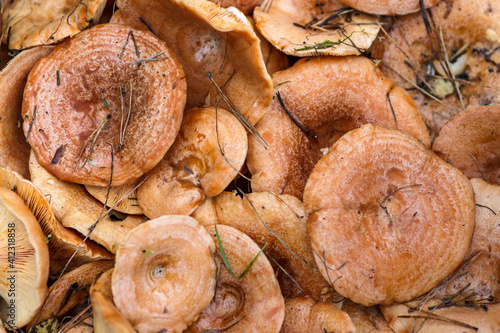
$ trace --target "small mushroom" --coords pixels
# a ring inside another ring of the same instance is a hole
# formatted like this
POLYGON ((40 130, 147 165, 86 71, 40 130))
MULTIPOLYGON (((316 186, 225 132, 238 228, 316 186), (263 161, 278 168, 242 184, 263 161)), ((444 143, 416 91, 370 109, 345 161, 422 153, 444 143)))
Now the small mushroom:
POLYGON ((39 162, 44 168, 62 180, 89 185, 108 186, 111 178, 115 186, 134 181, 155 166, 162 158, 173 142, 181 123, 186 95, 184 73, 176 57, 166 44, 151 33, 115 24, 104 24, 84 31, 59 46, 48 56, 39 61, 30 73, 25 87, 22 113, 24 121, 23 127, 27 140, 34 151, 39 162))
POLYGON ((307 0, 291 2, 287 0, 264 1, 260 7, 256 7, 254 11, 254 17, 257 28, 264 37, 279 50, 289 55, 301 57, 324 55, 333 55, 337 56, 348 55, 358 55, 364 53, 370 46, 375 39, 379 31, 376 18, 346 7, 340 2, 336 0, 328 0, 320 3, 316 0, 307 0))
POLYGON ((424 8, 428 8, 434 5, 441 0, 408 0, 404 1, 394 0, 340 0, 345 4, 360 11, 373 14, 380 15, 404 15, 420 11, 422 7, 424 8))
POLYGON ((170 332, 181 332, 198 317, 200 313, 209 303, 214 295, 216 280, 216 267, 213 255, 215 248, 212 239, 205 229, 199 225, 192 217, 171 215, 148 221, 131 231, 117 252, 115 268, 112 275, 112 293, 116 306, 138 332, 157 332, 165 328, 170 332))
POLYGON ((467 178, 458 170, 443 161, 414 138, 404 132, 367 124, 344 135, 316 165, 307 182, 304 194, 304 204, 309 215, 307 225, 317 265, 324 276, 338 293, 362 305, 389 304, 408 301, 425 293, 434 287, 457 267, 465 256, 471 242, 474 226, 475 205, 473 189, 467 178))
POLYGON ((217 102, 221 107, 229 109, 225 102, 220 100, 220 96, 206 73, 210 72, 216 82, 230 101, 251 124, 255 124, 265 112, 271 101, 272 95, 272 82, 267 71, 261 52, 259 40, 243 13, 234 8, 230 10, 222 8, 209 1, 203 0, 120 0, 115 3, 120 10, 114 15, 112 22, 124 24, 140 29, 151 30, 169 45, 178 57, 185 71, 188 89, 187 108, 203 105, 207 99, 212 106, 217 102))
POLYGON ((500 106, 483 106, 469 109, 468 109, 456 115, 448 122, 444 126, 435 140, 432 148, 436 154, 464 173, 468 178, 481 178, 493 184, 500 184, 500 106))
POLYGON ((356 329, 348 314, 334 306, 331 302, 317 302, 313 299, 309 297, 300 297, 292 299, 285 300, 285 307, 286 311, 283 326, 280 333, 322 332, 355 333, 356 329))
POLYGON ((94 319, 94 328, 95 332, 118 333, 134 333, 136 332, 131 325, 115 306, 113 301, 113 297, 111 289, 111 278, 113 269, 111 269, 101 275, 97 281, 93 284, 90 290, 90 297, 94 319))
POLYGON ((66 182, 59 179, 51 174, 39 164, 33 152, 32 151, 29 164, 32 182, 49 200, 50 205, 56 217, 65 227, 74 229, 83 235, 87 235, 95 223, 97 223, 89 238, 104 247, 112 253, 115 253, 118 247, 125 238, 128 232, 146 220, 145 217, 132 215, 128 216, 121 216, 117 219, 110 214, 102 216, 107 210, 102 204, 90 196, 82 185, 66 182))
POLYGON ((0 317, 11 326, 21 328, 33 320, 42 304, 47 291, 47 282, 49 270, 49 254, 44 235, 34 215, 19 196, 6 187, 0 187, 0 271, 2 275, 0 287, 0 295, 3 300, 0 303, 0 317))
POLYGON ((215 196, 222 192, 227 186, 238 174, 245 161, 247 150, 247 134, 242 124, 230 112, 220 108, 210 107, 206 108, 195 108, 185 112, 181 128, 174 143, 162 161, 148 175, 148 179, 137 189, 137 202, 148 218, 155 218, 162 215, 175 214, 190 215, 207 196, 215 196))
POLYGON ((53 46, 42 46, 33 48, 20 53, 0 72, 0 167, 6 168, 19 173, 25 178, 29 179, 28 163, 30 148, 26 141, 21 125, 23 121, 21 115, 23 93, 27 78, 29 73, 38 60, 47 55, 53 50, 53 46))
POLYGON ((85 188, 92 196, 102 203, 107 205, 109 207, 113 207, 114 210, 127 214, 140 215, 144 214, 137 201, 137 188, 140 183, 139 179, 135 182, 118 186, 112 186, 111 188, 99 186, 94 186, 86 185, 85 188), (123 197, 128 193, 127 197, 123 197))
POLYGON ((106 0, 83 0, 79 1, 69 0, 55 0, 53 1, 44 1, 33 3, 30 1, 14 1, 6 2, 2 8, 3 26, 4 33, 2 34, 4 43, 8 44, 9 49, 20 50, 39 45, 58 43, 65 38, 76 34, 90 25, 98 22, 106 4, 106 0))
POLYGON ((258 245, 242 232, 229 226, 217 225, 217 232, 214 226, 206 227, 218 249, 215 259, 219 262, 219 268, 214 299, 207 306, 200 315, 197 321, 192 324, 186 331, 192 333, 219 331, 228 332, 264 332, 275 333, 279 332, 283 322, 285 311, 284 302, 270 262, 260 250, 258 245), (223 263, 226 259, 228 267, 223 263))
POLYGON ((365 307, 359 304, 355 303, 348 299, 346 299, 342 305, 342 310, 346 312, 349 316, 356 329, 357 332, 368 333, 394 333, 386 319, 384 317, 379 307, 377 306, 369 307, 365 307))

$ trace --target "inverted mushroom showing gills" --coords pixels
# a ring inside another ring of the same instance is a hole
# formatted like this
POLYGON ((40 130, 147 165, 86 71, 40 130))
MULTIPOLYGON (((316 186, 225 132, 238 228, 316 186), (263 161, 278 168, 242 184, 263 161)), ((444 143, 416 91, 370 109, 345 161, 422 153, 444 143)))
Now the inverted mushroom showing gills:
POLYGON ((49 270, 49 254, 44 235, 35 217, 20 197, 9 189, 0 186, 0 270, 1 274, 0 295, 0 317, 11 326, 20 328, 28 324, 36 315, 44 300, 47 290, 47 282, 49 270))
POLYGON ((474 227, 475 201, 471 184, 462 173, 442 160, 411 136, 401 131, 388 129, 368 124, 343 136, 316 165, 308 180, 304 194, 304 202, 309 215, 307 223, 317 265, 325 278, 342 295, 365 306, 408 301, 429 291, 454 270, 464 258, 470 244, 474 227))
POLYGON ((111 167, 113 186, 133 181, 151 169, 159 162, 173 142, 180 125, 186 97, 186 89, 183 70, 175 55, 165 44, 151 33, 133 29, 120 25, 106 24, 86 30, 57 47, 52 54, 38 62, 29 75, 24 93, 23 110, 23 128, 27 139, 41 165, 59 179, 89 185, 109 186, 111 167))
POLYGON ((132 230, 123 244, 117 252, 115 268, 112 275, 112 293, 116 306, 137 331, 155 333, 165 329, 169 332, 181 332, 198 317, 199 313, 206 307, 214 296, 216 281, 216 266, 213 256, 215 249, 212 239, 205 229, 192 218, 185 216, 170 215, 151 220, 132 230))

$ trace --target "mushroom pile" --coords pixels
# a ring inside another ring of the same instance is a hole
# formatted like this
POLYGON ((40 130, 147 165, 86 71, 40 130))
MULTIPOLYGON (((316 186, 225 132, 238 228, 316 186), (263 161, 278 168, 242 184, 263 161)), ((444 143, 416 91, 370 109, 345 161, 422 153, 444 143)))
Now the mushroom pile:
POLYGON ((500 330, 500 85, 500 2, 488 0, 373 1, 369 0, 80 0, 34 1, 1 1, 0 103, 0 332, 138 332, 142 333, 175 332, 319 332, 495 332, 500 330))

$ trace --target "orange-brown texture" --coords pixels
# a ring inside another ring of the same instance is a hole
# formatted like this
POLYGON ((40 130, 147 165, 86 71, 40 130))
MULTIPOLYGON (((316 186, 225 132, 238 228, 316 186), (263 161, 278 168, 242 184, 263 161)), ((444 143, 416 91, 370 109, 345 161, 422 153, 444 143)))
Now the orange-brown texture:
MULTIPOLYGON (((403 0, 405 1, 397 0, 340 0, 344 3, 349 6, 357 9, 364 12, 381 15, 403 15, 419 11, 421 9, 419 0, 403 0)), ((424 8, 428 8, 434 5, 441 0, 424 0, 423 2, 424 8)))

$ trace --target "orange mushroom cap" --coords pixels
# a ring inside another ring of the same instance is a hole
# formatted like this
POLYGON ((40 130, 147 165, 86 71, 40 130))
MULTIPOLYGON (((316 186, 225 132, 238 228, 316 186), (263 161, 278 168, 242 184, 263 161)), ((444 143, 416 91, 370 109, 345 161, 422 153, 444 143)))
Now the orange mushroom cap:
POLYGON ((394 331, 389 325, 378 306, 366 307, 359 304, 355 303, 348 299, 345 299, 342 305, 342 310, 346 312, 349 316, 356 329, 357 332, 370 333, 394 333, 394 331))
POLYGON ((474 227, 475 204, 473 191, 469 181, 462 173, 439 158, 415 139, 402 131, 388 129, 368 124, 343 136, 316 165, 308 180, 304 194, 305 207, 309 214, 307 224, 317 264, 323 275, 340 294, 366 306, 408 301, 427 292, 454 270, 461 262, 469 248, 474 227))

